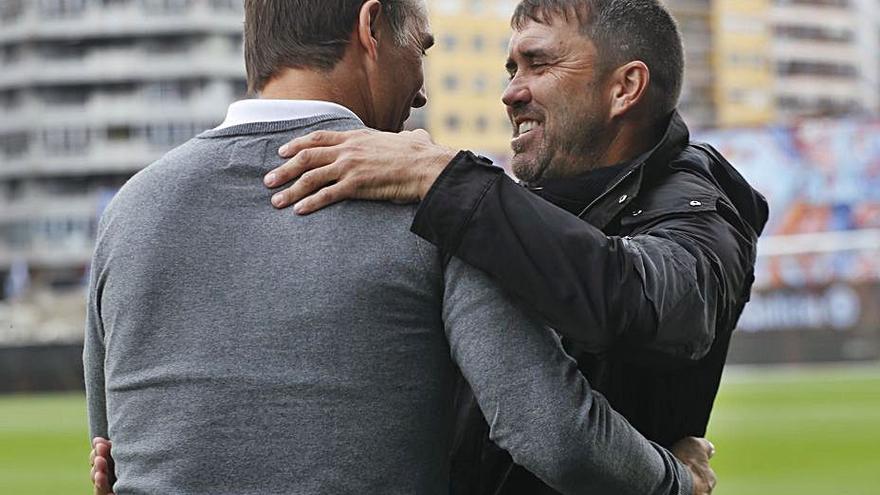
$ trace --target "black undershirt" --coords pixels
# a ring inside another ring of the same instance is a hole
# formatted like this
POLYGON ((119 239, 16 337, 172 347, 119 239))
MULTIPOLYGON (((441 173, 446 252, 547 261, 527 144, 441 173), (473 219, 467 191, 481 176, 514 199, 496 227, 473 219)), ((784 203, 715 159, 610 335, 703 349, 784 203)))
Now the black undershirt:
POLYGON ((600 168, 572 177, 545 179, 535 184, 530 184, 529 188, 541 197, 573 214, 578 215, 588 206, 602 195, 613 181, 626 169, 631 162, 625 162, 617 165, 600 168))

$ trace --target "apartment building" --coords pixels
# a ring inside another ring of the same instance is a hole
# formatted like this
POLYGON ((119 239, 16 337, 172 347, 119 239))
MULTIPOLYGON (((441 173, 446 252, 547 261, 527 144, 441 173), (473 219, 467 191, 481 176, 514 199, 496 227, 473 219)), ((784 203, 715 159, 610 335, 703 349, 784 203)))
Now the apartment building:
POLYGON ((685 75, 679 107, 681 113, 689 125, 694 129, 699 129, 713 127, 717 120, 714 94, 715 84, 713 49, 715 43, 712 12, 712 0, 668 0, 666 4, 678 23, 684 45, 685 65, 685 75))
POLYGON ((432 26, 437 43, 427 58, 426 85, 429 101, 425 123, 435 139, 456 148, 471 149, 490 156, 501 164, 505 163, 509 154, 512 129, 500 98, 508 83, 508 76, 505 69, 510 33, 509 19, 517 2, 512 0, 430 0, 429 5, 432 26))
POLYGON ((0 0, 0 223, 0 281, 9 278, 10 271, 29 274, 32 284, 43 287, 79 286, 85 274, 100 212, 118 188, 134 173, 204 129, 215 126, 222 120, 228 103, 245 95, 241 34, 243 13, 241 0, 0 0))
POLYGON ((878 3, 873 0, 714 0, 715 56, 717 123, 720 127, 765 125, 773 123, 788 123, 808 117, 828 117, 877 113, 879 96, 877 59, 878 39, 878 3))

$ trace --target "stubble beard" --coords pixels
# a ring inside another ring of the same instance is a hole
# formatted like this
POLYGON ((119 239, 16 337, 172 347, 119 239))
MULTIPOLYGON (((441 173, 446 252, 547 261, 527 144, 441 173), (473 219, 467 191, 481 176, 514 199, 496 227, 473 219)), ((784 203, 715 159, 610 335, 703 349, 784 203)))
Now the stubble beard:
POLYGON ((514 175, 526 184, 533 184, 545 178, 558 178, 574 176, 597 168, 599 159, 605 153, 602 144, 605 126, 597 114, 589 112, 574 118, 565 118, 561 128, 570 130, 563 134, 546 131, 535 155, 531 160, 521 156, 522 151, 514 150, 514 157, 511 164, 514 175))

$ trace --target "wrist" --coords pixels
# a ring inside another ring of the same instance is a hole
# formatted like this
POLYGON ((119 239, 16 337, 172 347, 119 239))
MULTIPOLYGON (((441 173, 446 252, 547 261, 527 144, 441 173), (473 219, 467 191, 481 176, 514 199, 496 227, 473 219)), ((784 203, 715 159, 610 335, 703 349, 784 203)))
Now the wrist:
POLYGON ((426 160, 426 166, 422 167, 420 171, 420 178, 418 190, 419 199, 423 200, 426 196, 433 185, 449 164, 457 155, 458 151, 438 145, 434 145, 428 152, 428 157, 426 160))

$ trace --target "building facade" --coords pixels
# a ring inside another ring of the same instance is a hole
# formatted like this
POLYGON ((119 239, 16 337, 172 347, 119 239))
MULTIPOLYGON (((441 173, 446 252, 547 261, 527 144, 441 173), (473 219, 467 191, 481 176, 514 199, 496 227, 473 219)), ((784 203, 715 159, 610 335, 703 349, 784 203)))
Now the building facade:
POLYGON ((435 139, 453 147, 476 150, 491 157, 503 166, 509 154, 512 128, 501 100, 501 96, 509 81, 505 68, 510 37, 510 16, 517 2, 510 0, 430 0, 429 5, 432 29, 436 37, 436 46, 428 54, 426 72, 426 88, 429 100, 425 123, 435 139))
POLYGON ((27 345, 43 342, 81 342, 84 307, 84 288, 99 216, 114 194, 133 174, 194 135, 221 122, 228 103, 245 95, 241 33, 243 12, 241 0, 0 0, 0 345, 27 345))
POLYGON ((774 123, 791 123, 804 118, 852 115, 877 115, 879 97, 877 60, 878 38, 878 3, 874 0, 713 0, 713 27, 716 39, 714 56, 716 77, 715 102, 717 110, 717 127, 759 126, 774 123))
POLYGON ((243 96, 245 89, 241 39, 242 1, 233 0, 0 0, 0 215, 0 280, 9 278, 13 265, 24 266, 35 285, 59 286, 80 284, 92 250, 98 216, 111 196, 131 175, 195 134, 222 121, 227 103, 243 96))
POLYGON ((680 111, 687 122, 694 129, 709 128, 715 126, 717 118, 714 92, 716 82, 714 68, 713 50, 716 42, 714 35, 711 0, 668 0, 666 4, 677 21, 681 32, 684 47, 685 63, 685 75, 679 107, 680 111))

